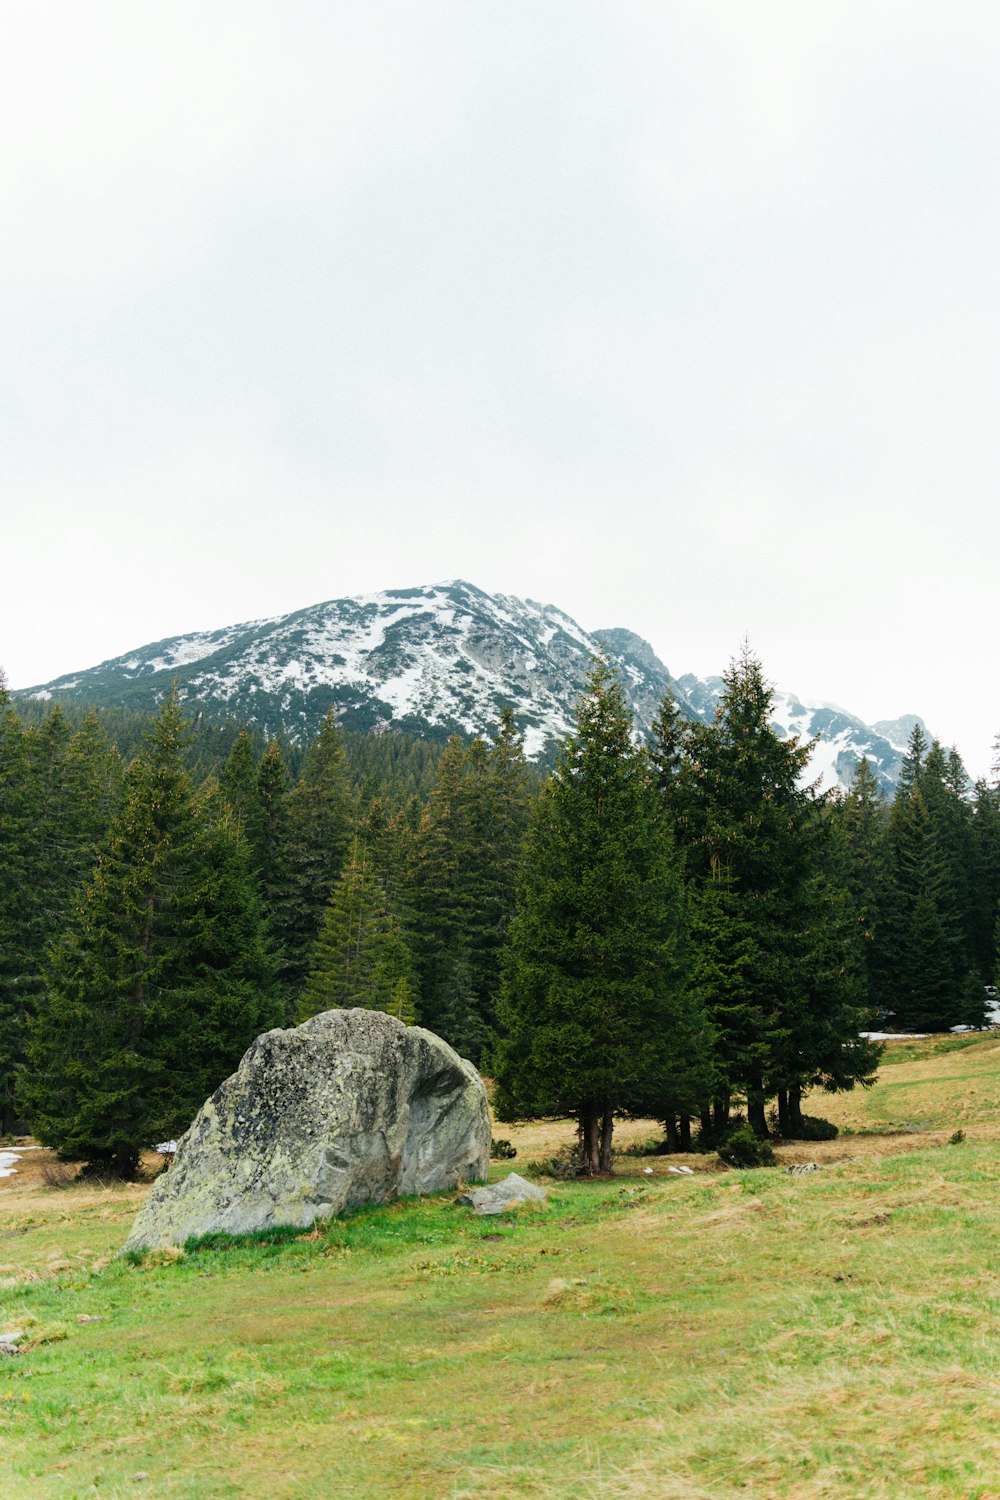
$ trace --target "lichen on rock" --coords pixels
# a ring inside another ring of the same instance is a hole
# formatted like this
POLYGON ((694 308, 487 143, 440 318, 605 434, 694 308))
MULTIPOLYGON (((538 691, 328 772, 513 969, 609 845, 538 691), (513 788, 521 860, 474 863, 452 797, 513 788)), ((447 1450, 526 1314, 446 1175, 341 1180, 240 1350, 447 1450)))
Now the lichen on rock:
POLYGON ((487 1178, 491 1132, 485 1088, 476 1068, 433 1033, 403 1024, 380 1011, 353 1009, 322 1012, 294 1029, 270 1031, 255 1039, 236 1070, 205 1103, 178 1145, 172 1166, 155 1183, 129 1234, 125 1250, 182 1243, 188 1238, 215 1231, 239 1234, 280 1224, 304 1227, 360 1204, 385 1202, 398 1196, 451 1190, 458 1182, 487 1178))

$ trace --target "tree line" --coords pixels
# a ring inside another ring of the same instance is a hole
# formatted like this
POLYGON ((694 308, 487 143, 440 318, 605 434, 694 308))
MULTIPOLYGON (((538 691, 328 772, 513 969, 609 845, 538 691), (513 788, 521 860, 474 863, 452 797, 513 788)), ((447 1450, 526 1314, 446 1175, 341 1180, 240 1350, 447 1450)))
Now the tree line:
POLYGON ((6 1130, 19 1121, 66 1154, 132 1173, 142 1147, 177 1134, 258 1033, 337 1005, 371 1005, 433 1029, 495 1076, 497 1112, 505 1119, 569 1113, 578 1120, 581 1170, 609 1167, 615 1117, 629 1113, 661 1119, 671 1147, 721 1140, 743 1112, 756 1135, 806 1133, 801 1099, 810 1088, 845 1089, 872 1079, 880 1049, 859 1034, 887 1011, 894 1026, 922 1030, 982 1020, 984 986, 995 978, 1000 864, 1000 802, 996 786, 968 787, 959 760, 915 731, 895 801, 886 804, 864 760, 847 793, 821 795, 807 784, 810 745, 779 738, 770 725, 771 692, 758 661, 746 650, 731 664, 714 724, 690 722, 666 699, 648 746, 640 746, 612 663, 596 660, 571 734, 545 783, 526 761, 512 712, 505 710, 492 736, 432 748, 394 736, 345 738, 331 711, 314 741, 299 751, 233 725, 222 742, 187 724, 176 697, 125 735, 129 764, 95 712, 71 722, 58 707, 28 716, 0 703, 0 1105, 6 1130))

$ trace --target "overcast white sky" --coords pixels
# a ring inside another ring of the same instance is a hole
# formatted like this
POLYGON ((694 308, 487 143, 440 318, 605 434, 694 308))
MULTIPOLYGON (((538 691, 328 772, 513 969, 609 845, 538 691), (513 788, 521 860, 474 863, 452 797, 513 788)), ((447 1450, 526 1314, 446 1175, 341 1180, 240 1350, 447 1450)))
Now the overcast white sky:
POLYGON ((485 588, 557 603, 588 629, 623 625, 647 637, 673 673, 721 671, 746 634, 775 682, 874 719, 917 711, 982 774, 1000 726, 995 666, 1000 452, 1000 6, 913 0, 660 0, 406 0, 402 3, 264 0, 5 0, 0 18, 0 653, 12 687, 29 686, 165 636, 272 614, 355 593, 461 576, 485 588))

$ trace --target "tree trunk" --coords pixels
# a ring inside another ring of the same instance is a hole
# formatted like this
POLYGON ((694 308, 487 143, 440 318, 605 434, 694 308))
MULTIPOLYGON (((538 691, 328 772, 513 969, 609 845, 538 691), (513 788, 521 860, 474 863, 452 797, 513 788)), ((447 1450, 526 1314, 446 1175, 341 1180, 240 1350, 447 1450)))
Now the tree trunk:
POLYGON ((700 1128, 705 1141, 711 1137, 713 1128, 711 1111, 710 1107, 706 1107, 700 1111, 700 1128))
POLYGON ((111 1169, 115 1176, 124 1181, 134 1181, 137 1175, 139 1160, 139 1154, 137 1150, 124 1147, 115 1152, 111 1160, 111 1169))
POLYGON ((754 1133, 760 1139, 767 1139, 769 1135, 765 1111, 765 1098, 763 1090, 763 1082, 759 1073, 752 1073, 750 1077, 747 1090, 747 1110, 748 1122, 754 1133))
POLYGON ((730 1100, 728 1095, 716 1097, 713 1106, 714 1128, 716 1132, 722 1132, 729 1123, 730 1100))
POLYGON ((668 1151, 672 1153, 680 1150, 678 1131, 676 1118, 671 1114, 666 1117, 665 1122, 666 1139, 668 1151))
POLYGON ((581 1110, 579 1129, 581 1153, 580 1158, 580 1175, 596 1176, 600 1170, 601 1142, 601 1118, 595 1106, 589 1103, 581 1110))
POLYGON ((691 1121, 689 1116, 681 1114, 679 1122, 679 1128, 680 1148, 682 1152, 689 1152, 691 1149, 691 1121))
POLYGON ((789 1090, 788 1097, 788 1103, 790 1122, 793 1133, 801 1133, 803 1125, 803 1117, 801 1107, 801 1088, 797 1085, 789 1090))
POLYGON ((602 1173, 610 1173, 612 1164, 612 1140, 614 1121, 613 1113, 610 1105, 606 1103, 604 1109, 601 1125, 599 1168, 602 1173))
POLYGON ((783 1139, 791 1139, 791 1119, 789 1111, 789 1096, 787 1091, 779 1090, 777 1096, 777 1103, 779 1127, 779 1132, 783 1139))

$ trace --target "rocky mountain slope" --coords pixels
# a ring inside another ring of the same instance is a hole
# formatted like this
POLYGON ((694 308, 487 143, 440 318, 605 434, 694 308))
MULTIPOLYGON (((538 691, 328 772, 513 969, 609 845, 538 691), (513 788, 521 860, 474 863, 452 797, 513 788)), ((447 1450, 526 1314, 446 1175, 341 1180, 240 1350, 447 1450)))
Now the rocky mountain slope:
MULTIPOLYGON (((668 686, 691 716, 710 721, 722 687, 721 678, 673 677, 648 643, 627 629, 587 632, 557 607, 504 595, 491 595, 461 580, 326 602, 287 615, 159 641, 87 670, 26 690, 23 696, 137 708, 152 706, 176 682, 182 700, 210 717, 229 716, 296 739, 311 736, 332 704, 346 728, 380 731, 403 730, 438 737, 491 731, 504 704, 513 706, 531 758, 544 757, 568 730, 592 655, 601 643, 617 661, 641 733, 647 732, 668 686)), ((823 737, 813 758, 813 774, 847 783, 860 756, 866 753, 886 788, 894 784, 911 719, 870 726, 840 709, 776 693, 774 723, 781 733, 823 737)))

